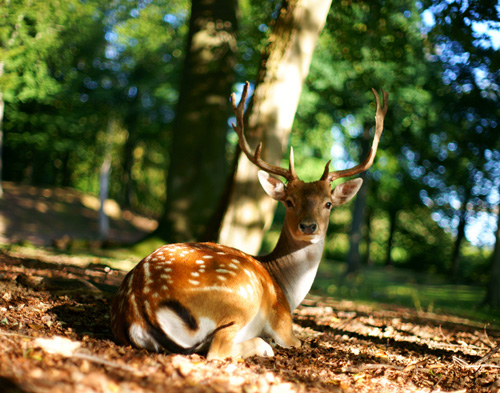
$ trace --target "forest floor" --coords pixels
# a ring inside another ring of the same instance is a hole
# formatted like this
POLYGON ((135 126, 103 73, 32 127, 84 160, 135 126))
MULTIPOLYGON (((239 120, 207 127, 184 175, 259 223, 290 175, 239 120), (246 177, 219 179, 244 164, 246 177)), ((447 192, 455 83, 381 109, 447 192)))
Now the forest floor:
MULTIPOLYGON (((137 392, 243 392, 378 392, 500 392, 500 329, 487 324, 445 315, 421 312, 391 305, 375 306, 310 295, 294 313, 294 331, 304 344, 298 349, 277 349, 274 358, 255 357, 244 360, 208 361, 202 356, 157 354, 114 344, 109 328, 110 299, 126 272, 99 256, 87 254, 75 255, 40 247, 33 248, 6 246, 0 252, 0 392, 100 393, 137 392)), ((37 245, 36 230, 32 230, 30 242, 37 245)), ((49 212, 51 199, 45 202, 49 212)))

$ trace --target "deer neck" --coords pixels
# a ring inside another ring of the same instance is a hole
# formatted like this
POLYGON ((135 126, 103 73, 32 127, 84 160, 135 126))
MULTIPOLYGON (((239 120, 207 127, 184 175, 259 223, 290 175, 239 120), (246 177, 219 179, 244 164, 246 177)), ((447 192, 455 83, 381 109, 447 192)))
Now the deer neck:
POLYGON ((293 311, 303 300, 311 288, 314 280, 321 260, 324 247, 324 238, 315 243, 297 241, 290 236, 285 227, 274 250, 270 254, 256 257, 263 265, 283 291, 290 306, 290 311, 293 311))

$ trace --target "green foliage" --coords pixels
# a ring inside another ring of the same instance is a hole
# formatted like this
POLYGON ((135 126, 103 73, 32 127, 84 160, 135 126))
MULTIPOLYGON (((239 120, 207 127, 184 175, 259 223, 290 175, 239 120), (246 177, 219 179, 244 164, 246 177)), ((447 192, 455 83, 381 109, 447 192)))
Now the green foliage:
MULTIPOLYGON (((370 192, 367 203, 368 219, 361 249, 372 264, 386 263, 392 216, 397 217, 391 256, 395 265, 429 272, 443 272, 451 267, 451 254, 463 211, 467 222, 497 213, 500 184, 500 141, 498 137, 500 57, 487 35, 476 32, 479 23, 498 29, 499 15, 495 1, 394 0, 390 1, 333 1, 326 27, 320 38, 298 108, 290 142, 294 149, 299 176, 308 182, 319 178, 328 160, 332 159, 331 168, 339 169, 356 164, 361 159, 363 129, 373 126, 374 104, 371 87, 390 92, 390 107, 375 164, 367 179, 370 192), (421 14, 433 15, 433 25, 423 25, 421 14)), ((165 174, 169 169, 173 122, 179 93, 181 69, 185 52, 190 3, 185 0, 132 1, 74 0, 5 0, 0 8, 0 88, 5 104, 4 178, 11 180, 50 185, 68 185, 97 194, 99 170, 105 151, 104 137, 110 116, 119 119, 111 147, 113 155, 111 196, 124 205, 157 217, 166 199, 165 174)), ((238 45, 240 56, 235 71, 239 81, 255 80, 279 6, 278 1, 246 0, 239 2, 238 45)), ((333 212, 325 253, 328 258, 344 259, 349 249, 349 234, 353 203, 333 212)), ((467 242, 462 245, 462 278, 483 283, 491 251, 488 247, 476 247, 467 242)), ((280 207, 262 250, 268 250, 275 242, 284 216, 280 207)))

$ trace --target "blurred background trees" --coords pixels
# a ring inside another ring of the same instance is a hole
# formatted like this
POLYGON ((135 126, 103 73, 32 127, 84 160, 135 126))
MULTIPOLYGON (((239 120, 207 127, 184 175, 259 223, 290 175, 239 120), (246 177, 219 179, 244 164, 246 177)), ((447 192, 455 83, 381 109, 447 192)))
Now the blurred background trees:
MULTIPOLYGON (((246 79, 255 87, 264 68, 263 58, 282 10, 294 6, 295 1, 244 0, 237 2, 171 0, 109 1, 49 0, 42 2, 3 0, 0 9, 0 111, 4 107, 0 128, 1 176, 6 180, 41 185, 70 186, 87 193, 99 194, 99 171, 106 157, 110 158, 109 196, 125 207, 159 219, 158 237, 171 241, 195 240, 217 232, 221 213, 228 203, 237 140, 230 126, 229 91, 237 91, 246 79)), ((357 201, 334 212, 324 257, 348 263, 348 273, 369 265, 386 265, 448 275, 456 281, 489 285, 487 302, 500 305, 498 250, 498 224, 500 193, 499 83, 500 9, 497 1, 434 0, 356 1, 336 1, 331 7, 305 79, 290 135, 290 144, 294 146, 298 173, 305 181, 317 180, 330 157, 338 170, 360 161, 370 138, 375 108, 370 88, 390 92, 390 108, 375 165, 366 175, 364 189, 357 201)), ((262 253, 275 241, 284 211, 278 206, 271 231, 264 238, 262 253)))

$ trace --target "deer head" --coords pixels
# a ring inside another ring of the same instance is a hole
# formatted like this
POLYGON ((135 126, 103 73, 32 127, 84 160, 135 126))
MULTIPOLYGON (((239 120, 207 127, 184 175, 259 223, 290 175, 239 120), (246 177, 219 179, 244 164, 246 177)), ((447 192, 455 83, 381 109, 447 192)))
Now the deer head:
POLYGON ((324 172, 318 181, 307 183, 300 180, 295 171, 293 148, 290 148, 289 161, 289 168, 287 169, 272 165, 261 159, 262 142, 258 144, 255 153, 252 152, 244 134, 243 116, 245 103, 248 93, 249 82, 244 87, 239 104, 236 106, 236 98, 233 92, 231 99, 232 107, 236 117, 236 122, 233 127, 238 136, 239 146, 251 162, 261 169, 258 174, 260 183, 267 194, 274 199, 284 204, 286 209, 284 228, 294 240, 315 243, 319 242, 325 235, 328 225, 330 213, 333 207, 346 203, 354 197, 362 185, 362 179, 358 178, 340 184, 332 190, 331 183, 336 179, 353 176, 365 171, 372 165, 383 129, 383 121, 387 111, 388 93, 383 90, 384 103, 382 108, 377 91, 372 89, 377 104, 375 134, 371 148, 367 157, 362 163, 349 169, 338 171, 329 171, 330 160, 326 165, 324 172), (284 178, 286 183, 271 176, 276 175, 284 178))

